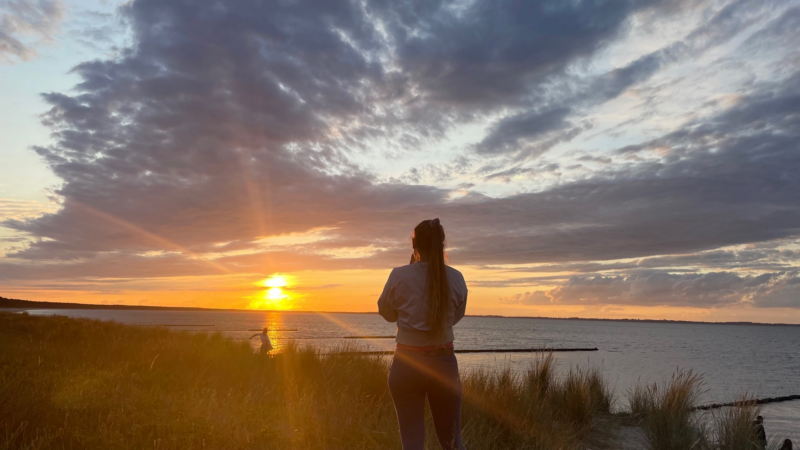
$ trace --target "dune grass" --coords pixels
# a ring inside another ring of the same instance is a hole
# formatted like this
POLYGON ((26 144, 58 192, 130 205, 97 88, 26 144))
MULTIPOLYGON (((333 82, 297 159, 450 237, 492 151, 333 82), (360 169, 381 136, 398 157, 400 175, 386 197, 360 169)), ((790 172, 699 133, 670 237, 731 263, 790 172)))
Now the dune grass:
MULTIPOLYGON (((737 402, 738 406, 724 407, 709 413, 694 411, 703 392, 703 377, 690 371, 677 371, 670 380, 661 384, 637 385, 629 394, 629 402, 632 416, 645 431, 647 448, 651 450, 762 450, 755 438, 753 422, 761 411, 753 399, 749 399, 746 394, 737 402)), ((777 440, 767 447, 768 450, 778 449, 777 440)))
MULTIPOLYGON (((711 437, 719 450, 761 450, 754 436, 752 424, 760 413, 760 408, 756 405, 754 400, 750 399, 745 395, 740 400, 740 406, 726 407, 712 413, 712 422, 711 437)), ((777 448, 774 442, 771 448, 777 448)))
POLYGON ((641 420, 651 450, 688 450, 705 448, 705 436, 702 429, 702 424, 691 410, 696 406, 702 392, 702 377, 690 371, 677 371, 669 381, 661 384, 637 385, 630 394, 629 401, 632 415, 641 420))
MULTIPOLYGON (((157 449, 400 449, 396 418, 386 382, 390 358, 337 353, 322 355, 312 349, 289 346, 271 357, 253 353, 247 342, 230 340, 218 334, 189 333, 88 320, 0 313, 0 449, 90 448, 157 449)), ((470 372, 463 377, 464 391, 463 421, 465 444, 471 449, 583 449, 593 444, 598 417, 609 411, 612 397, 598 371, 574 370, 557 377, 549 355, 519 374, 508 370, 470 372)), ((429 418, 429 448, 437 448, 429 418)))
POLYGON ((468 448, 519 449, 561 449, 584 448, 587 441, 591 441, 598 414, 608 414, 612 399, 611 393, 597 370, 585 370, 574 369, 559 377, 555 375, 553 355, 548 355, 535 362, 526 370, 521 373, 515 373, 509 368, 493 371, 473 371, 464 376, 464 437, 468 448))

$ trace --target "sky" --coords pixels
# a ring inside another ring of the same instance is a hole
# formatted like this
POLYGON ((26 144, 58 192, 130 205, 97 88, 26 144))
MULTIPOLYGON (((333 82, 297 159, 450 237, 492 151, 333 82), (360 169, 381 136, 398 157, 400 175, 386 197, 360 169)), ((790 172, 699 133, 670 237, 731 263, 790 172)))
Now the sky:
POLYGON ((318 1, 0 0, 0 296, 22 299, 89 303, 372 312, 389 271, 409 261, 411 231, 420 221, 439 217, 445 229, 448 263, 463 272, 470 290, 467 314, 777 322, 800 322, 800 0, 614 0, 318 1))

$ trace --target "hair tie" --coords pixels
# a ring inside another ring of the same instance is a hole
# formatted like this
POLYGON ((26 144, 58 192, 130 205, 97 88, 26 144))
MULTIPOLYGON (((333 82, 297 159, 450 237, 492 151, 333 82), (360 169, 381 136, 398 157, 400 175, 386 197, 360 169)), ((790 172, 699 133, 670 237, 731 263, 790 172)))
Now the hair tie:
POLYGON ((436 218, 430 221, 430 225, 431 227, 435 227, 435 226, 440 224, 440 222, 439 218, 436 218))

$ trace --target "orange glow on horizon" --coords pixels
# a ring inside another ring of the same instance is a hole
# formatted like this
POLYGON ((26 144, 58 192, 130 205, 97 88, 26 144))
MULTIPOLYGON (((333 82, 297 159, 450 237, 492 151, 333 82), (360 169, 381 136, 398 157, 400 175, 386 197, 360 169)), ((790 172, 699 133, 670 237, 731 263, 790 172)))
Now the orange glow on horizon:
MULTIPOLYGON (((35 280, 4 286, 0 293, 3 297, 42 301, 65 302, 92 304, 222 308, 259 310, 325 312, 377 312, 376 303, 389 273, 388 269, 355 269, 351 270, 314 270, 259 274, 226 274, 199 277, 191 276, 162 277, 118 280, 108 279, 64 281, 57 286, 39 287, 35 280)), ((513 285, 501 287, 470 285, 469 280, 487 280, 498 281, 515 277, 513 273, 486 272, 482 267, 458 266, 468 281, 469 293, 467 315, 539 316, 562 318, 573 317, 617 319, 623 318, 704 321, 741 321, 797 323, 796 310, 789 308, 755 308, 744 305, 724 308, 705 308, 685 306, 564 304, 550 303, 528 305, 500 301, 528 290, 549 290, 550 286, 521 286, 513 285)), ((340 318, 334 315, 328 315, 335 320, 340 318)))

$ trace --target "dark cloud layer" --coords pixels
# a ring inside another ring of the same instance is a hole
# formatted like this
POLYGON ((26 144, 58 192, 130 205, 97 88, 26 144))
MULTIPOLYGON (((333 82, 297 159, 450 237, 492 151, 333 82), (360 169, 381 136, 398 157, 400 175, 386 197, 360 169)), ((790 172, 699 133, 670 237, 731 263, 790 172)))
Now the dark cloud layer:
MULTIPOLYGON (((597 274, 609 274, 636 273, 660 269, 672 272, 694 272, 720 269, 752 272, 761 271, 792 270, 800 258, 800 251, 772 247, 782 244, 779 242, 733 250, 727 249, 718 249, 689 254, 658 256, 637 259, 629 261, 597 262, 570 262, 554 264, 545 264, 507 269, 496 266, 486 266, 487 270, 502 270, 508 273, 523 273, 527 272, 544 273, 577 273, 586 275, 597 274)), ((510 278, 508 285, 519 285, 515 278, 510 278)), ((783 242, 783 244, 792 244, 792 242, 783 242)))
POLYGON ((433 100, 465 106, 489 107, 499 105, 513 104, 530 95, 532 90, 550 74, 561 71, 574 59, 591 55, 620 33, 628 18, 638 10, 660 4, 658 0, 575 1, 571 2, 555 1, 532 2, 523 0, 503 0, 499 1, 477 1, 454 13, 455 4, 448 2, 412 2, 400 7, 383 14, 391 31, 404 72, 433 100))
MULTIPOLYGON (((503 154, 510 153, 521 159, 535 158, 560 142, 569 141, 592 126, 574 120, 581 110, 616 98, 628 89, 648 79, 662 69, 674 63, 698 56, 710 49, 726 43, 739 34, 771 8, 768 4, 758 4, 745 0, 738 0, 726 5, 694 29, 684 38, 637 59, 626 65, 597 76, 582 79, 561 74, 566 81, 551 83, 552 78, 542 77, 545 81, 540 85, 535 83, 528 85, 528 92, 518 94, 523 100, 516 104, 521 112, 500 119, 490 128, 488 135, 474 148, 480 154, 503 154)), ((646 4, 652 7, 656 2, 646 4)))
POLYGON ((561 286, 549 291, 534 291, 500 299, 502 303, 530 305, 557 304, 583 304, 587 305, 606 304, 669 306, 714 307, 736 305, 753 305, 759 307, 800 307, 800 274, 796 271, 788 272, 766 273, 756 276, 741 276, 728 272, 714 272, 698 274, 676 274, 657 271, 622 277, 573 277, 561 286))
MULTIPOLYGON (((88 61, 73 69, 81 80, 75 92, 43 94, 51 108, 43 117, 56 143, 35 149, 64 183, 54 192, 62 209, 33 219, 6 219, 2 225, 35 237, 31 244, 15 249, 12 262, 0 262, 0 278, 8 280, 57 278, 204 275, 215 273, 385 267, 406 262, 409 230, 421 219, 439 216, 447 228, 452 259, 460 264, 548 264, 590 274, 605 261, 640 257, 638 263, 615 263, 620 275, 576 278, 563 284, 557 302, 585 298, 584 289, 596 289, 595 302, 624 302, 647 295, 654 303, 724 305, 745 294, 725 294, 722 287, 759 296, 758 305, 794 305, 787 295, 795 276, 777 271, 797 260, 760 259, 761 269, 774 275, 753 287, 758 275, 640 272, 675 265, 672 255, 697 253, 693 265, 722 247, 800 237, 800 74, 753 84, 736 105, 652 140, 617 150, 620 157, 638 157, 625 165, 613 165, 607 155, 584 156, 604 166, 587 177, 541 190, 494 198, 472 192, 462 198, 444 187, 381 182, 354 158, 376 139, 433 139, 460 121, 503 115, 469 151, 481 158, 500 158, 475 174, 475 180, 510 177, 527 169, 514 165, 592 127, 579 116, 580 109, 606 102, 670 64, 726 42, 761 15, 765 7, 736 1, 713 14, 683 39, 610 72, 580 79, 566 72, 570 64, 586 60, 624 33, 633 16, 669 7, 657 1, 562 2, 478 1, 466 5, 446 2, 357 2, 334 0, 311 2, 180 2, 168 0, 137 0, 123 7, 122 14, 133 32, 134 44, 115 59, 88 61), (260 237, 309 232, 323 228, 324 241, 278 248, 260 245, 260 237), (373 246, 367 257, 335 256, 335 252, 373 246), (210 255, 235 251, 219 259, 210 255)), ((753 35, 751 46, 780 39, 780 31, 753 35)), ((540 294, 513 300, 518 303, 543 301, 540 294)), ((778 30, 793 28, 788 11, 778 30)), ((447 171, 428 170, 445 180, 447 171)))

